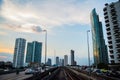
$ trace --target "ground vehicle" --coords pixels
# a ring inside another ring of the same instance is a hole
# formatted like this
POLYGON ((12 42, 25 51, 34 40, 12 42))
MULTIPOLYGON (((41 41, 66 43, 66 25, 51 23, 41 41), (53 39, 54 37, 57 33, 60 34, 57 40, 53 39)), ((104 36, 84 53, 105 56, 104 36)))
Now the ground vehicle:
POLYGON ((25 74, 33 74, 40 73, 41 72, 41 68, 29 68, 25 70, 25 74))
POLYGON ((92 69, 90 68, 86 68, 85 71, 88 72, 92 72, 92 69))
POLYGON ((30 68, 25 70, 25 74, 33 74, 34 72, 34 70, 30 68))
POLYGON ((94 69, 92 73, 94 73, 98 75, 103 75, 103 72, 99 69, 94 69))

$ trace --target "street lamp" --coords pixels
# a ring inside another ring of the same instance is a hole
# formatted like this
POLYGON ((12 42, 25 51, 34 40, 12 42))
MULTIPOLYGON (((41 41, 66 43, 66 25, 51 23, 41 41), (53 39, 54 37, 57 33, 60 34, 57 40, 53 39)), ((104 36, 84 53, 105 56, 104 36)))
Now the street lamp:
POLYGON ((45 36, 45 71, 46 69, 46 63, 47 53, 47 30, 44 30, 42 31, 46 33, 45 36))
POLYGON ((90 58, 89 45, 89 37, 88 32, 90 32, 90 30, 87 30, 87 39, 88 51, 88 62, 90 71, 89 69, 89 76, 90 74, 91 69, 90 66, 90 58))

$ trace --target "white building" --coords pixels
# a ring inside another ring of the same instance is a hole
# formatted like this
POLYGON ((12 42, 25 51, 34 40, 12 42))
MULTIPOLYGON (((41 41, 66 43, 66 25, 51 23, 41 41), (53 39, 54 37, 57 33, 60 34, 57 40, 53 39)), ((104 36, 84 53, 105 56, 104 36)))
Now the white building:
POLYGON ((64 66, 67 66, 68 64, 68 56, 66 55, 64 55, 64 66))
POLYGON ((114 2, 110 4, 107 4, 106 2, 104 9, 103 8, 104 14, 104 15, 106 26, 107 35, 108 43, 109 50, 110 56, 110 63, 113 64, 120 63, 120 0, 118 2, 114 2))
POLYGON ((15 44, 14 52, 13 63, 13 67, 18 68, 25 66, 24 65, 24 56, 25 48, 26 40, 22 38, 17 38, 15 44))

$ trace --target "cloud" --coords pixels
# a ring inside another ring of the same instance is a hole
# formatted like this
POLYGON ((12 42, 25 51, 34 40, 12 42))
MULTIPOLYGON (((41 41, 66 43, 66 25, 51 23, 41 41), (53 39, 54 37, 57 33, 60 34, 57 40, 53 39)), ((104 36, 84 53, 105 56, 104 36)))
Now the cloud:
MULTIPOLYGON (((2 5, 1 8, 1 14, 0 14, 5 20, 7 24, 15 24, 20 25, 31 24, 40 25, 42 29, 46 29, 48 30, 55 27, 63 26, 67 24, 68 25, 78 24, 85 25, 90 25, 90 14, 91 10, 95 7, 99 9, 98 12, 99 13, 101 13, 105 2, 106 1, 102 0, 98 2, 98 0, 83 0, 85 1, 77 0, 4 0, 2 5)), ((32 26, 31 28, 33 28, 32 26)), ((101 20, 101 17, 100 18, 101 20)), ((102 19, 103 21, 103 18, 102 19)))
POLYGON ((7 24, 3 24, 5 28, 10 29, 8 30, 13 30, 17 32, 23 32, 34 33, 38 33, 42 31, 41 27, 39 26, 38 26, 31 24, 17 25, 15 25, 11 24, 13 25, 7 24))
MULTIPOLYGON (((18 0, 4 0, 1 10, 1 16, 5 18, 8 22, 10 25, 11 23, 18 24, 32 24, 41 25, 43 29, 44 28, 49 29, 58 26, 63 26, 65 24, 71 25, 72 24, 88 24, 90 23, 89 16, 90 9, 92 5, 88 6, 90 0, 88 0, 81 2, 77 0, 63 1, 65 0, 50 0, 42 1, 36 0, 32 0, 24 2, 23 0, 21 1, 22 3, 18 0)), ((91 0, 91 4, 93 4, 92 2, 91 0)))

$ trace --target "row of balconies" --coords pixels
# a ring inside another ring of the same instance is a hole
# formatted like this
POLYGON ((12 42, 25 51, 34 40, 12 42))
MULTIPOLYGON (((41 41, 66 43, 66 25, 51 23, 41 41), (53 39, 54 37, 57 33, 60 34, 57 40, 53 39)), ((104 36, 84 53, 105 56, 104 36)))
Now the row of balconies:
POLYGON ((120 54, 118 54, 117 59, 120 59, 120 54))
POLYGON ((113 2, 111 5, 110 3, 110 8, 113 8, 114 6, 113 2))
MULTIPOLYGON (((110 58, 113 59, 114 59, 114 55, 110 55, 110 58)), ((117 55, 117 59, 120 59, 120 55, 117 55)))
POLYGON ((106 6, 103 10, 103 11, 107 11, 107 7, 106 6))
POLYGON ((116 44, 116 48, 120 48, 120 44, 116 44))
POLYGON ((119 29, 118 25, 114 25, 113 28, 115 29, 119 29))
POLYGON ((119 30, 114 30, 114 34, 119 34, 120 33, 119 30))
POLYGON ((113 54, 113 50, 109 50, 110 54, 113 54))
POLYGON ((111 49, 113 49, 113 46, 111 45, 107 46, 111 49))
POLYGON ((113 38, 110 36, 107 37, 109 41, 110 40, 113 38))
POLYGON ((114 55, 110 55, 110 58, 113 59, 114 59, 114 55))
POLYGON ((120 48, 118 48, 117 51, 117 53, 120 53, 120 48))
POLYGON ((106 19, 105 22, 108 23, 109 21, 110 20, 106 19))
MULTIPOLYGON (((105 11, 107 10, 108 3, 106 3, 105 5, 106 7, 102 10, 105 11)), ((110 4, 110 8, 114 8, 114 4, 110 4)))
POLYGON ((117 44, 118 43, 120 42, 120 39, 117 39, 115 40, 117 44))
POLYGON ((115 20, 118 18, 115 16, 113 16, 112 19, 115 20))
POLYGON ((109 31, 110 31, 110 27, 107 27, 106 30, 109 31))
POLYGON ((120 39, 120 36, 118 35, 115 36, 116 39, 120 39))
MULTIPOLYGON (((113 18, 112 22, 115 28, 116 27, 118 26, 117 20, 114 20, 113 18)), ((109 27, 110 26, 109 21, 108 19, 105 20, 106 26, 107 27, 109 27)))
POLYGON ((104 12, 104 15, 107 15, 108 13, 109 12, 104 12))
POLYGON ((108 23, 106 23, 106 27, 109 27, 111 25, 108 23))
POLYGON ((112 44, 112 41, 108 41, 109 44, 112 44))
POLYGON ((119 37, 120 39, 120 35, 119 34, 115 34, 115 37, 119 37))
POLYGON ((108 15, 107 15, 103 18, 108 19, 108 15))
POLYGON ((111 63, 114 64, 116 62, 113 60, 111 60, 111 63))
POLYGON ((107 35, 111 35, 111 34, 110 30, 108 33, 107 31, 107 35))
POLYGON ((111 11, 111 13, 116 13, 116 12, 115 8, 112 8, 111 11))
POLYGON ((113 24, 118 24, 117 21, 118 20, 113 20, 113 24))

